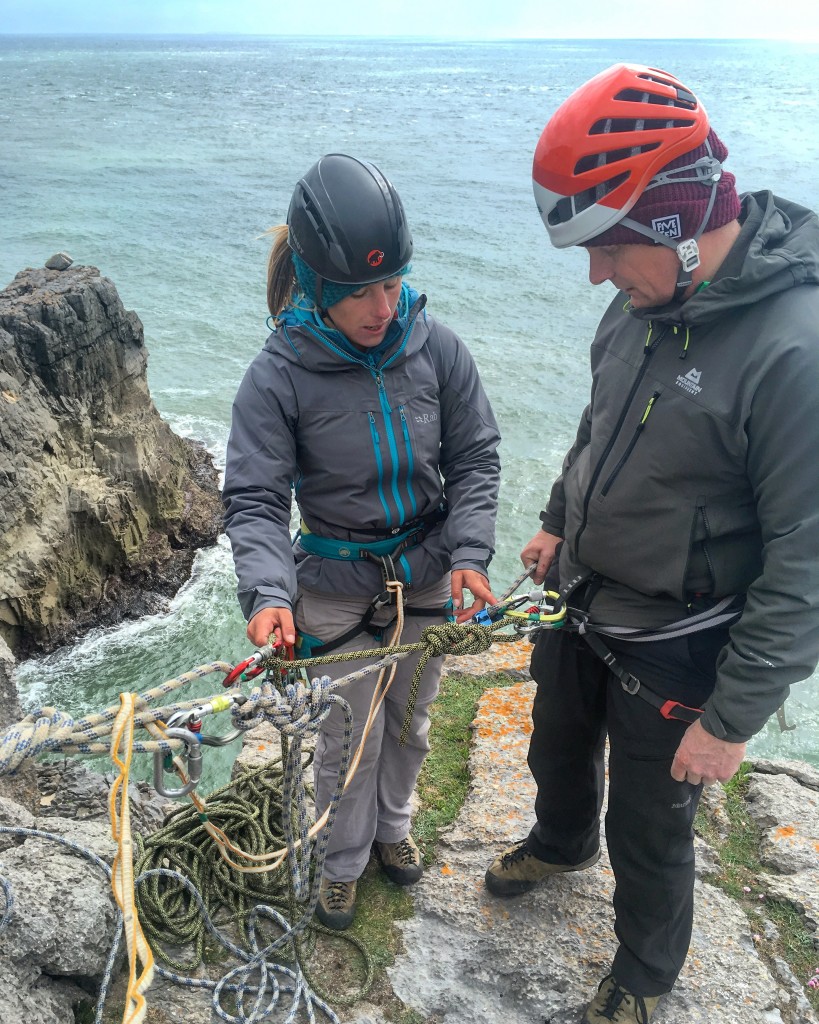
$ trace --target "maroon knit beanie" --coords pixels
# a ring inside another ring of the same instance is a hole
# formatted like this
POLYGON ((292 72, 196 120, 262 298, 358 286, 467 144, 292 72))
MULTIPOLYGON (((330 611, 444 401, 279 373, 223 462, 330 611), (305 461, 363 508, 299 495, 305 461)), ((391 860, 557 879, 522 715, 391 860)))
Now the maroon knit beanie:
MULTIPOLYGON (((694 237, 699 230, 706 213, 711 193, 711 185, 693 181, 666 184, 644 191, 626 216, 673 239, 684 240, 694 237)), ((702 232, 712 231, 739 217, 740 201, 735 186, 735 176, 724 170, 717 185, 717 195, 707 223, 702 232)), ((583 243, 585 247, 631 244, 651 244, 651 239, 631 229, 621 223, 617 223, 606 231, 583 243)), ((708 150, 704 144, 667 164, 664 171, 685 166, 709 155, 708 150)), ((729 151, 711 128, 707 137, 712 155, 723 164, 729 151)))

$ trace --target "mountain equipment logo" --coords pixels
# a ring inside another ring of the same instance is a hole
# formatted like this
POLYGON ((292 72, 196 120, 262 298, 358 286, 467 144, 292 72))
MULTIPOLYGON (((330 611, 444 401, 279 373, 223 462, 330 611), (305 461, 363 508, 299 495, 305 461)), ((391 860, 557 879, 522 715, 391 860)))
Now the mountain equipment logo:
POLYGON ((702 372, 693 367, 685 376, 679 374, 676 380, 676 384, 684 390, 693 395, 699 394, 702 389, 699 384, 702 374, 702 372))
POLYGON ((385 256, 384 252, 378 249, 372 249, 367 256, 367 263, 372 267, 378 267, 382 262, 385 256))
POLYGON ((678 214, 674 214, 652 220, 652 228, 657 232, 670 238, 680 238, 682 235, 680 218, 678 214))

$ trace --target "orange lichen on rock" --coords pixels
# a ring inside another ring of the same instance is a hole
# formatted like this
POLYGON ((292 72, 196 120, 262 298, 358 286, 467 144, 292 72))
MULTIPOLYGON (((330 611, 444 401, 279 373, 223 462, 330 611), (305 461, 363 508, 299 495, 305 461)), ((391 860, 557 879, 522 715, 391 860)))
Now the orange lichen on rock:
POLYGON ((500 738, 506 736, 529 736, 532 730, 531 713, 531 692, 525 692, 521 684, 511 687, 487 690, 481 699, 475 723, 475 730, 481 738, 500 738))

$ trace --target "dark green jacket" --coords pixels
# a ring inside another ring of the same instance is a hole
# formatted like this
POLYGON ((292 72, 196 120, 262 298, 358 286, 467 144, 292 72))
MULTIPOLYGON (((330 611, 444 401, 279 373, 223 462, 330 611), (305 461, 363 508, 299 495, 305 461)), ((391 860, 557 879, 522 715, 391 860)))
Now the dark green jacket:
POLYGON ((545 530, 565 537, 560 566, 562 583, 587 566, 606 578, 591 608, 594 621, 651 628, 681 618, 695 593, 714 598, 746 592, 747 605, 719 658, 716 688, 706 707, 703 723, 712 734, 740 742, 757 732, 787 696, 790 684, 809 676, 819 660, 819 378, 819 223, 814 213, 764 192, 744 196, 741 233, 712 283, 683 303, 652 310, 631 310, 620 292, 602 319, 591 349, 592 397, 541 519, 545 530))

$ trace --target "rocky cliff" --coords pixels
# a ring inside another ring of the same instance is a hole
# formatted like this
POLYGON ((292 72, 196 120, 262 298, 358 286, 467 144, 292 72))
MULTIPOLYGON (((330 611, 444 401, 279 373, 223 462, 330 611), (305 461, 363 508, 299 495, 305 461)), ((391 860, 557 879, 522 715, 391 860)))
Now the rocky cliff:
POLYGON ((65 269, 24 270, 0 294, 0 635, 18 657, 52 648, 93 625, 151 612, 187 578, 195 549, 216 541, 221 520, 216 471, 203 447, 175 435, 161 418, 150 397, 146 376, 147 356, 142 325, 136 313, 125 310, 112 282, 91 266, 69 266, 65 269))

